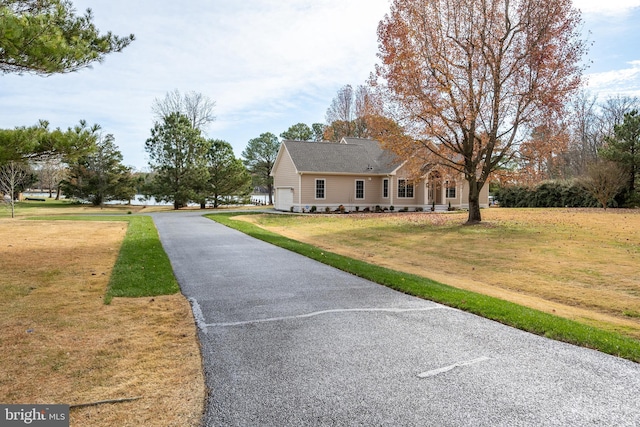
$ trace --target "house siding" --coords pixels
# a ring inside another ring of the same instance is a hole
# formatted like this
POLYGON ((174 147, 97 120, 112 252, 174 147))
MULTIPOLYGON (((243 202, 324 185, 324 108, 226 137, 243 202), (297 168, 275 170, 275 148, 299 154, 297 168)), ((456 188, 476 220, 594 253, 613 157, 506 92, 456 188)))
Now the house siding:
POLYGON ((275 208, 281 210, 289 210, 292 206, 284 206, 288 202, 279 199, 279 193, 283 191, 292 191, 293 201, 293 205, 294 207, 298 199, 299 192, 297 189, 298 187, 299 177, 294 164, 291 158, 286 150, 282 150, 281 154, 274 169, 274 172, 277 167, 277 173, 274 174, 274 187, 276 195, 275 199, 275 208), (292 190, 287 190, 288 187, 292 190))
MULTIPOLYGON (((396 211, 405 208, 410 210, 431 208, 433 201, 428 195, 434 190, 433 198, 440 209, 448 205, 457 208, 468 208, 468 186, 465 180, 457 180, 455 197, 447 198, 445 180, 438 177, 430 182, 426 178, 413 182, 413 196, 400 198, 398 195, 399 181, 411 177, 410 171, 400 165, 395 169, 389 168, 384 171, 363 173, 358 171, 342 172, 331 171, 313 172, 301 168, 294 161, 296 152, 289 152, 284 142, 281 147, 272 173, 276 195, 275 208, 279 210, 288 210, 292 209, 296 212, 307 211, 314 205, 318 211, 324 211, 327 207, 333 211, 342 205, 349 211, 368 209, 373 209, 377 206, 384 208, 394 207, 396 211), (325 180, 325 199, 316 199, 316 182, 319 178, 325 180), (356 199, 356 180, 364 181, 364 199, 356 199), (389 182, 389 197, 383 197, 383 183, 386 178, 389 182)), ((320 154, 326 154, 327 144, 317 146, 312 143, 301 143, 306 145, 301 146, 291 145, 297 150, 303 149, 302 153, 298 151, 297 156, 309 152, 309 157, 301 158, 307 161, 319 155, 315 148, 321 148, 320 154)), ((481 207, 488 207, 488 183, 480 193, 481 207)), ((322 156, 318 160, 319 164, 327 160, 322 156)), ((306 165, 307 169, 317 164, 313 162, 306 165)), ((343 162, 345 158, 335 159, 343 162)), ((374 165, 372 160, 368 165, 374 165)))
POLYGON ((274 174, 274 187, 297 187, 298 183, 298 175, 294 164, 291 158, 286 150, 283 150, 282 154, 278 162, 277 167, 277 174, 274 174))
POLYGON ((361 208, 370 207, 380 204, 381 194, 381 184, 382 178, 371 176, 346 176, 315 174, 303 174, 301 182, 301 207, 306 208, 306 206, 315 206, 320 210, 328 206, 333 209, 341 205, 350 210, 355 209, 356 205, 361 208), (316 179, 325 179, 325 199, 315 199, 316 179), (362 180, 364 183, 364 199, 356 199, 356 180, 362 180))

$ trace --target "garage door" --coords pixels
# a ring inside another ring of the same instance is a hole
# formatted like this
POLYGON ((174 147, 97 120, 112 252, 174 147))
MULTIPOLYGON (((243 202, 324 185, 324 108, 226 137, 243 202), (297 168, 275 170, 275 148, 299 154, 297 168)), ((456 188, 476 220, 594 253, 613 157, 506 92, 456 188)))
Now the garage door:
POLYGON ((293 205, 293 189, 289 188, 276 188, 275 203, 275 209, 279 210, 288 211, 293 205))

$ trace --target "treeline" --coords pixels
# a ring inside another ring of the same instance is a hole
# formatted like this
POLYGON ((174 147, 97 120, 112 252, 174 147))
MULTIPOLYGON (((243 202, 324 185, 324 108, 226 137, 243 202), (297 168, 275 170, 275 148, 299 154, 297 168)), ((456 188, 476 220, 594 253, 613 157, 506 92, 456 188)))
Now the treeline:
POLYGON ((523 143, 513 163, 500 174, 500 188, 493 192, 497 201, 504 207, 635 207, 640 206, 640 195, 637 184, 640 172, 640 99, 631 97, 609 98, 603 103, 583 92, 572 103, 569 116, 553 126, 539 127, 532 131, 529 139, 523 143))

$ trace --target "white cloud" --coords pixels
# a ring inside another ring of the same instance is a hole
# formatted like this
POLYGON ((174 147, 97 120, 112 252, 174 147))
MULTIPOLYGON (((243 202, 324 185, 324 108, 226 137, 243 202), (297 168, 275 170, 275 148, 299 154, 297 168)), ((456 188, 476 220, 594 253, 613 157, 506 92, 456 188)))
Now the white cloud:
POLYGON ((268 131, 278 133, 297 122, 323 121, 326 108, 341 85, 363 83, 376 62, 377 43, 376 26, 389 8, 389 0, 246 0, 235 2, 224 0, 190 0, 186 2, 166 0, 72 0, 77 10, 93 9, 95 25, 103 31, 109 30, 118 35, 135 34, 137 39, 121 53, 109 55, 103 64, 70 75, 41 78, 33 76, 4 76, 0 81, 0 97, 5 109, 0 117, 0 128, 34 124, 40 118, 50 120, 53 126, 70 127, 81 119, 101 124, 105 132, 114 133, 127 162, 140 167, 144 166, 142 147, 152 125, 151 108, 153 100, 174 89, 201 92, 216 101, 216 121, 208 133, 213 137, 222 137, 230 141, 238 154, 250 138, 268 131))
POLYGON ((633 8, 640 7, 640 0, 574 0, 573 2, 575 7, 579 9, 586 14, 602 14, 610 16, 620 16, 629 13, 633 8))
POLYGON ((640 60, 636 60, 628 63, 629 67, 605 72, 591 74, 587 75, 587 88, 594 93, 606 96, 624 95, 633 96, 640 96, 640 60))
MULTIPOLYGON (((78 73, 46 78, 5 75, 0 80, 0 128, 34 124, 39 119, 50 119, 52 126, 71 127, 81 119, 102 125, 105 132, 114 134, 127 164, 145 167, 143 144, 153 124, 151 109, 153 100, 174 89, 201 92, 216 101, 216 121, 210 129, 209 136, 229 140, 239 155, 249 139, 268 131, 278 134, 294 123, 324 121, 324 113, 340 86, 363 84, 377 61, 377 25, 389 8, 390 0, 191 0, 184 2, 168 0, 71 0, 78 10, 93 8, 95 25, 103 31, 109 30, 118 35, 136 34, 136 41, 121 53, 109 55, 104 63, 78 73)), ((640 65, 637 61, 620 67, 607 58, 599 62, 622 70, 590 75, 590 87, 599 91, 639 91, 640 65)), ((575 6, 585 11, 585 20, 629 15, 640 4, 640 0, 574 0, 575 6)), ((630 56, 620 56, 622 61, 638 58, 633 51, 630 56)), ((622 47, 614 45, 611 51, 622 52, 622 47)), ((606 30, 613 28, 607 21, 606 30)))

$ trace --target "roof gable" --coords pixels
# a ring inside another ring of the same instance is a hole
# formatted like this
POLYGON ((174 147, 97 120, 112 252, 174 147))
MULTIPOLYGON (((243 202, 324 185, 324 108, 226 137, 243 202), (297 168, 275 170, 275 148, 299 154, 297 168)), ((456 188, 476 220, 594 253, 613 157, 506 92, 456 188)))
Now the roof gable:
POLYGON ((378 142, 374 140, 355 138, 344 138, 340 143, 326 142, 284 141, 283 144, 288 152, 298 172, 362 174, 390 174, 403 163, 395 155, 383 149, 378 142))

